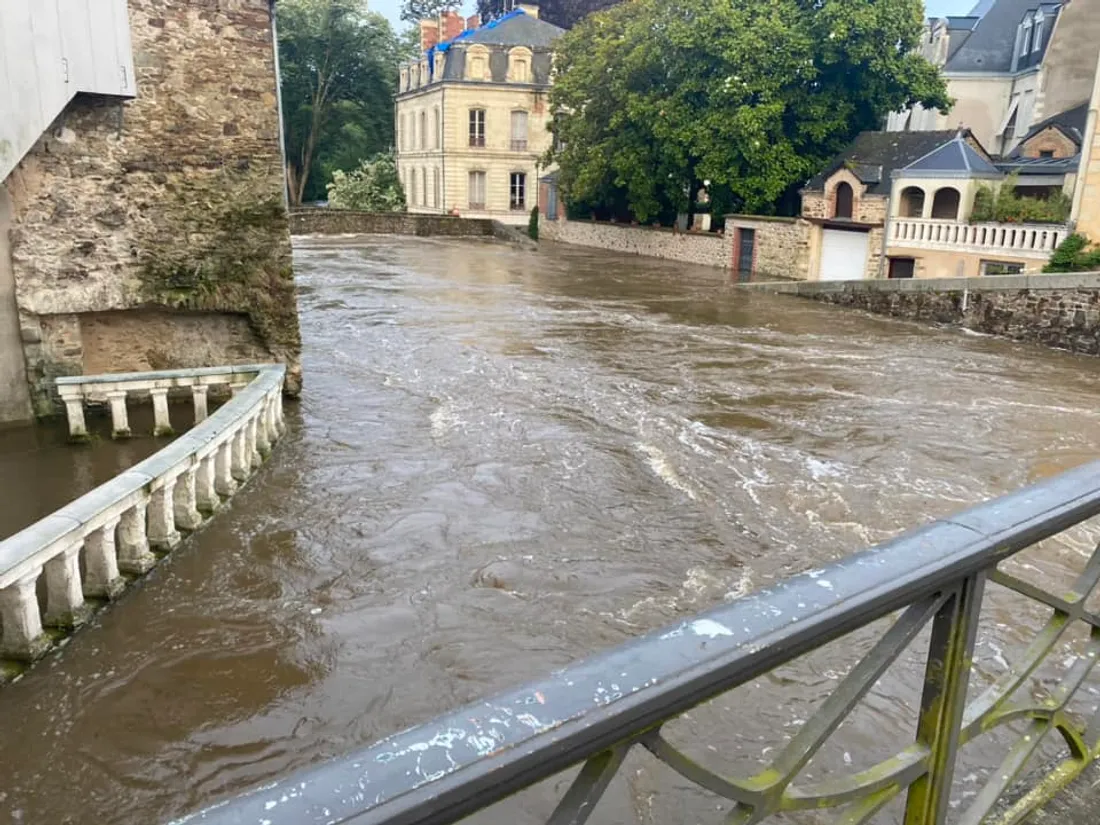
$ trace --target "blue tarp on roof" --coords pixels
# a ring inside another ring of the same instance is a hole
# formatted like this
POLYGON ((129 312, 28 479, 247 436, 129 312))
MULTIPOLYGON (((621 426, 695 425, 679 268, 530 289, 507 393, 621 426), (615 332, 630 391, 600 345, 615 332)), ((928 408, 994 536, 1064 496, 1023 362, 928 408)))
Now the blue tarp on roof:
POLYGON ((456 43, 464 40, 478 32, 492 29, 518 16, 527 14, 521 9, 516 9, 475 29, 469 29, 465 30, 450 40, 440 43, 428 50, 426 54, 428 61, 429 76, 434 79, 435 57, 436 52, 445 53, 450 50, 451 46, 456 43))

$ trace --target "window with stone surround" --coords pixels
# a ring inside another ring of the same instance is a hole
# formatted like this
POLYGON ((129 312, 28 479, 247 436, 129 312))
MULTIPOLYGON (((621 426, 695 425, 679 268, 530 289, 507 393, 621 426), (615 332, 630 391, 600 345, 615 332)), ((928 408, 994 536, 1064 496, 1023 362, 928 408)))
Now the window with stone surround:
POLYGON ((513 172, 510 176, 510 209, 514 211, 526 211, 526 173, 520 172, 513 172))
POLYGON ((527 151, 528 145, 528 112, 521 110, 511 111, 511 147, 512 151, 527 151))
POLYGON ((524 47, 515 47, 509 53, 508 74, 507 78, 509 82, 520 83, 531 83, 531 76, 532 54, 531 50, 524 47))
POLYGON ((466 66, 465 79, 469 80, 484 81, 489 79, 489 61, 490 55, 489 50, 484 46, 480 45, 470 46, 466 53, 466 66))
POLYGON ((433 149, 440 149, 442 145, 441 128, 441 119, 439 106, 436 106, 433 112, 433 149))
POLYGON ((484 109, 471 109, 469 112, 469 145, 472 147, 485 147, 486 143, 486 113, 484 109))
POLYGON ((485 209, 486 173, 483 171, 470 171, 468 177, 468 205, 471 210, 483 211, 485 209))
POLYGON ((422 111, 419 114, 419 139, 420 137, 419 148, 424 151, 427 147, 427 119, 426 112, 422 111))
POLYGON ((836 187, 834 196, 835 200, 834 213, 833 217, 841 219, 850 219, 853 217, 854 197, 854 192, 852 187, 849 183, 842 181, 836 187))

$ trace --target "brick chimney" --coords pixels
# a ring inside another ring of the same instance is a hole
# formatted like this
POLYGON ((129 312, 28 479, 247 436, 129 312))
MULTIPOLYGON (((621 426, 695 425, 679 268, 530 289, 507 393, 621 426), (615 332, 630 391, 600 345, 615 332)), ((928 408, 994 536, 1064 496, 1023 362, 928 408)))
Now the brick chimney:
POLYGON ((448 41, 456 37, 464 31, 465 21, 463 17, 453 10, 450 10, 443 13, 440 17, 439 37, 441 41, 448 41))
POLYGON ((440 40, 440 29, 438 21, 428 19, 420 20, 420 39, 422 52, 425 52, 437 45, 440 40))
POLYGON ((514 8, 522 11, 529 16, 538 19, 540 14, 539 4, 536 2, 516 2, 514 8))
POLYGON ((481 26, 481 19, 480 14, 475 14, 467 18, 466 23, 466 30, 475 30, 481 26))

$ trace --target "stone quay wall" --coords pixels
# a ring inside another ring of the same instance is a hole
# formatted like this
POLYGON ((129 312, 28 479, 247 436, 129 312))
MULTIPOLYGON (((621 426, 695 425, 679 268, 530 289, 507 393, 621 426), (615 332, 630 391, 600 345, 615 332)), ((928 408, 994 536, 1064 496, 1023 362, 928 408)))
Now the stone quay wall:
POLYGON ((675 233, 670 229, 656 228, 584 221, 570 221, 560 218, 556 220, 540 219, 540 239, 636 255, 646 256, 728 269, 731 265, 732 248, 729 238, 713 233, 675 233))
POLYGON ((43 415, 56 409, 53 382, 58 376, 83 374, 109 363, 112 371, 138 371, 279 360, 288 364, 286 389, 293 394, 300 383, 298 362, 300 347, 281 154, 273 34, 268 0, 213 3, 208 0, 128 0, 138 97, 128 101, 89 97, 75 99, 3 183, 11 199, 11 255, 19 328, 35 412, 43 415), (191 348, 196 328, 207 329, 204 349, 191 348), (150 334, 134 338, 133 329, 146 329, 150 334))
POLYGON ((1032 342, 1085 354, 1100 355, 1100 273, 1082 273, 950 279, 916 279, 851 282, 804 282, 747 284, 745 288, 799 296, 895 317, 953 325, 1015 340, 1032 342))
POLYGON ((448 216, 405 213, 378 213, 326 208, 293 210, 290 216, 291 234, 387 234, 420 236, 495 237, 494 221, 490 219, 471 219, 448 216))

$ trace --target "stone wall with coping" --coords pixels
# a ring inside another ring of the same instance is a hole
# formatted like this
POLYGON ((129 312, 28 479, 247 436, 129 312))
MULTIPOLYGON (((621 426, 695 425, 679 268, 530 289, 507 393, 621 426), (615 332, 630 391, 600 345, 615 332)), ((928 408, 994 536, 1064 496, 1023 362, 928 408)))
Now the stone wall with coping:
POLYGON ((377 213, 322 208, 295 210, 290 215, 291 234, 386 234, 419 236, 494 237, 498 230, 491 219, 472 219, 447 216, 405 213, 377 213))
POLYGON ((732 248, 730 238, 712 233, 675 233, 670 229, 656 228, 584 221, 569 221, 562 217, 554 221, 540 218, 540 239, 603 249, 615 252, 659 258, 728 269, 731 265, 732 248))
POLYGON ((1100 272, 1041 275, 1000 276, 925 280, 917 279, 840 282, 761 283, 744 285, 748 288, 793 295, 896 317, 959 326, 985 333, 1087 354, 1100 355, 1100 272))
MULTIPOLYGON (((281 157, 272 30, 268 0, 211 3, 206 0, 128 0, 138 93, 134 101, 76 98, 4 182, 13 202, 11 249, 21 336, 36 412, 50 413, 54 377, 88 372, 84 326, 90 314, 156 308, 168 332, 184 312, 189 326, 198 312, 244 319, 249 340, 241 360, 279 360, 288 363, 287 389, 293 393, 299 384, 299 337, 281 157)), ((235 361, 235 351, 200 354, 190 347, 163 345, 153 366, 144 341, 104 340, 112 332, 98 324, 96 345, 114 353, 113 370, 202 366, 235 361)), ((189 334, 165 334, 164 341, 187 341, 189 334)))

